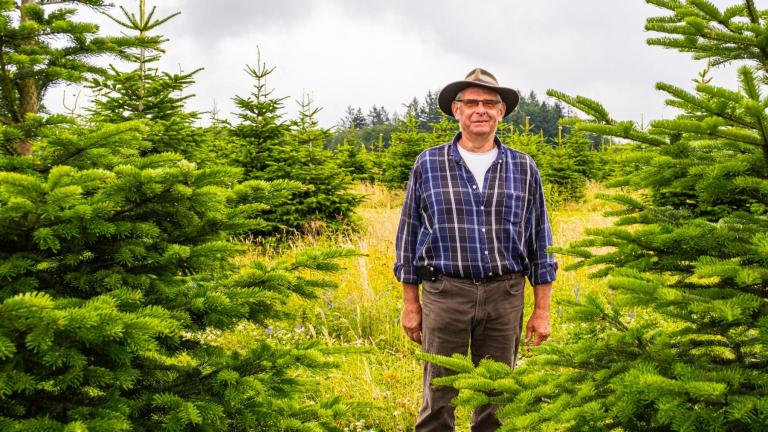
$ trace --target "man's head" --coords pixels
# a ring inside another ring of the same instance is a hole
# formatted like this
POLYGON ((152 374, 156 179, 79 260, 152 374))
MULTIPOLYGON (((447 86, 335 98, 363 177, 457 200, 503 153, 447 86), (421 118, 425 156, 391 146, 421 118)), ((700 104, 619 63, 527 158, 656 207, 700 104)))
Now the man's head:
POLYGON ((506 107, 500 96, 496 91, 481 87, 468 87, 459 92, 451 105, 453 115, 459 122, 460 128, 463 134, 472 137, 487 137, 495 135, 498 123, 504 116, 506 107))
POLYGON ((445 86, 440 92, 438 96, 438 104, 442 112, 450 116, 455 116, 453 109, 454 102, 459 98, 459 94, 467 88, 474 87, 490 90, 496 93, 506 107, 502 117, 507 115, 513 111, 517 105, 519 100, 519 94, 513 89, 500 86, 494 76, 489 72, 481 68, 477 68, 469 72, 464 80, 456 81, 445 86))

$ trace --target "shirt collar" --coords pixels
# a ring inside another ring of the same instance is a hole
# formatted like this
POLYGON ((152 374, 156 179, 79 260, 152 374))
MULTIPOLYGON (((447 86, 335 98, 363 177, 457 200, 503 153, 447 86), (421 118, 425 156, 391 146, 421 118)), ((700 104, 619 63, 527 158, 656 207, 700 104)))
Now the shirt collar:
MULTIPOLYGON (((450 147, 452 154, 452 156, 456 163, 461 163, 463 159, 462 158, 458 148, 458 143, 462 136, 462 132, 458 132, 454 137, 451 143, 450 147)), ((503 159, 505 150, 498 136, 494 136, 494 142, 498 150, 497 156, 494 162, 501 162, 503 159)))

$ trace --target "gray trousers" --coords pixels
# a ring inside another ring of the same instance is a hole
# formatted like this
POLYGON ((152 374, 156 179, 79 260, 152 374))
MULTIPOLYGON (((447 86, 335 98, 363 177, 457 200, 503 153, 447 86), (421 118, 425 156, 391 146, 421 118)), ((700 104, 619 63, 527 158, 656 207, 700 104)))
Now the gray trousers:
MULTIPOLYGON (((506 277, 477 283, 469 279, 459 279, 442 276, 435 282, 424 281, 422 292, 422 347, 425 352, 449 356, 455 353, 466 355, 469 351, 475 366, 482 359, 487 358, 513 365, 519 344, 522 328, 524 300, 524 276, 517 274, 511 274, 506 277)), ((427 362, 424 367, 423 382, 423 398, 415 431, 420 432, 436 431, 443 432, 454 430, 454 409, 449 402, 458 394, 457 390, 450 387, 434 387, 430 384, 433 378, 446 376, 456 373, 447 369, 427 362)), ((485 405, 472 412, 472 432, 494 431, 501 425, 495 415, 496 405, 485 405)))

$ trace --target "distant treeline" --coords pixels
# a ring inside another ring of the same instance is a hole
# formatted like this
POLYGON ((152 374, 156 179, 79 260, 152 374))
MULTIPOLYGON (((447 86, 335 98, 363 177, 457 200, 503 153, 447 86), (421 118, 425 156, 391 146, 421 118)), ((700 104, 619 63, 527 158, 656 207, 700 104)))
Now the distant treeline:
MULTIPOLYGON (((432 132, 434 125, 446 121, 455 122, 455 119, 445 116, 439 109, 437 98, 439 91, 430 91, 420 100, 415 97, 408 103, 404 105, 405 111, 403 115, 388 112, 384 106, 373 105, 365 113, 361 107, 348 106, 343 117, 339 121, 337 131, 327 142, 328 147, 335 148, 346 140, 353 140, 363 143, 367 149, 386 148, 390 145, 393 132, 397 131, 399 122, 410 117, 417 119, 419 131, 432 132)), ((529 133, 542 136, 547 142, 555 142, 558 138, 559 120, 568 115, 567 108, 557 101, 551 102, 541 99, 532 91, 526 95, 522 93, 519 104, 515 110, 504 119, 504 123, 520 130, 524 129, 529 133)))

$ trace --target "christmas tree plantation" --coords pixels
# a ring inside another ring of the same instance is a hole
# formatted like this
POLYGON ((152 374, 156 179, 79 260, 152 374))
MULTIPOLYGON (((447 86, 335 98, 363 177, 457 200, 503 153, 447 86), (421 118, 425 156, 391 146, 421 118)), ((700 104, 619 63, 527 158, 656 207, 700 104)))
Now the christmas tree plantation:
POLYGON ((290 370, 297 366, 328 367, 316 346, 275 347, 257 340, 247 352, 231 352, 203 335, 227 330, 244 320, 260 323, 281 313, 279 307, 291 294, 309 297, 330 284, 303 271, 335 271, 334 259, 351 255, 345 250, 306 252, 272 265, 258 262, 236 269, 231 259, 243 250, 229 240, 230 233, 259 228, 258 215, 291 183, 237 182, 240 173, 228 167, 201 169, 172 153, 140 157, 143 129, 139 122, 89 128, 51 118, 34 125, 36 149, 30 157, 3 157, 0 183, 0 341, 0 429, 6 431, 92 430, 316 430, 322 426, 333 430, 334 412, 344 408, 336 402, 302 406, 290 370))
MULTIPOLYGON (((337 399, 311 400, 308 384, 297 379, 296 369, 311 371, 330 367, 324 348, 313 342, 277 345, 258 337, 243 347, 221 345, 219 335, 245 322, 257 327, 288 314, 281 308, 290 297, 310 298, 333 285, 321 276, 338 270, 337 260, 353 254, 347 249, 300 251, 293 258, 236 265, 234 258, 246 252, 243 244, 234 240, 239 233, 267 230, 264 215, 287 202, 303 186, 293 181, 242 180, 242 169, 219 164, 197 165, 172 150, 196 155, 199 133, 192 125, 195 115, 184 115, 182 100, 171 95, 188 83, 191 76, 168 76, 146 67, 153 57, 144 55, 161 40, 144 34, 112 40, 95 38, 97 26, 70 22, 73 9, 59 9, 46 16, 42 8, 52 2, 22 1, 20 20, 11 2, 1 2, 3 41, 24 37, 23 43, 2 45, 5 58, 25 63, 24 52, 34 47, 51 55, 51 61, 38 63, 34 83, 39 98, 52 79, 80 80, 101 73, 92 83, 103 88, 90 118, 78 120, 63 116, 43 116, 8 103, 19 99, 23 74, 0 81, 7 118, 0 126, 0 425, 1 431, 300 431, 337 430, 338 419, 348 408, 337 399), (140 66, 128 74, 91 67, 83 61, 104 44, 140 66), (45 45, 46 27, 68 30, 78 48, 60 52, 45 45), (139 101, 141 106, 124 104, 127 100, 139 101), (142 47, 138 54, 127 48, 142 47)), ((141 1, 139 18, 130 22, 138 31, 163 23, 146 14, 141 1)), ((3 71, 20 71, 20 66, 4 64, 3 71)), ((104 6, 100 1, 82 1, 87 5, 104 6)))
POLYGON ((640 130, 631 122, 615 122, 600 104, 584 97, 571 97, 555 91, 549 93, 592 117, 587 121, 574 121, 575 129, 635 141, 638 147, 623 159, 636 169, 614 184, 637 189, 638 193, 608 197, 623 207, 613 228, 587 230, 589 237, 560 252, 580 258, 574 267, 594 266, 596 277, 605 277, 609 293, 575 300, 567 312, 576 323, 562 343, 546 343, 522 366, 512 371, 503 365, 483 363, 476 367, 464 358, 426 358, 462 372, 441 382, 462 389, 457 403, 474 406, 490 401, 500 402, 499 416, 505 420, 502 430, 597 431, 768 431, 768 127, 768 67, 768 10, 758 10, 752 0, 721 9, 704 0, 646 0, 665 11, 665 15, 649 19, 645 28, 665 35, 648 40, 650 44, 675 49, 738 73, 739 89, 718 87, 703 72, 692 91, 661 82, 656 87, 670 96, 667 104, 682 110, 675 119, 652 122, 650 130, 640 130))

